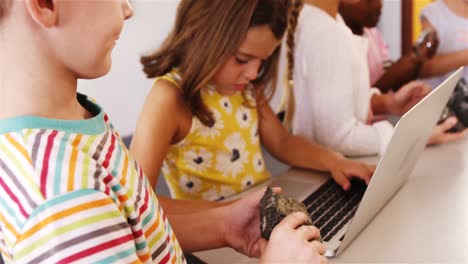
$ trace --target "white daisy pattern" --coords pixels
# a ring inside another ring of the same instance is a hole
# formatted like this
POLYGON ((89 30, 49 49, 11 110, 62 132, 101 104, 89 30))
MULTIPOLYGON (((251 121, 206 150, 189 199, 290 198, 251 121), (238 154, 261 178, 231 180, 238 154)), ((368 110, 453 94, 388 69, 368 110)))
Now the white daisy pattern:
POLYGON ((255 180, 251 175, 247 175, 246 177, 242 179, 241 186, 242 186, 242 190, 245 190, 253 186, 254 184, 255 186, 255 180))
POLYGON ((234 133, 225 140, 224 144, 227 150, 227 151, 217 153, 216 164, 216 169, 220 172, 226 176, 235 177, 244 171, 244 164, 248 161, 249 153, 245 148, 246 144, 242 138, 240 133, 234 133))
MULTIPOLYGON (((212 85, 208 85, 201 90, 201 98, 207 109, 213 114, 214 124, 210 127, 203 125, 195 115, 192 119, 192 127, 183 140, 176 144, 171 145, 166 156, 163 171, 173 198, 182 199, 202 199, 215 201, 224 199, 266 180, 270 177, 265 167, 260 146, 260 137, 258 132, 259 124, 257 109, 250 107, 255 105, 255 92, 253 88, 247 90, 243 93, 237 93, 231 96, 224 96, 212 85)), ((176 83, 180 83, 180 72, 175 70, 164 77, 170 79, 176 83)))
POLYGON ((259 140, 259 134, 258 125, 256 124, 254 125, 253 125, 250 131, 250 135, 251 137, 252 143, 257 144, 257 143, 259 140))
POLYGON ((164 161, 162 165, 161 171, 164 175, 168 175, 170 174, 170 170, 168 164, 167 166, 166 161, 164 161))
POLYGON ((256 172, 260 172, 264 171, 264 166, 265 166, 263 157, 261 153, 256 153, 253 158, 253 162, 254 168, 256 172))
POLYGON ((206 170, 212 166, 212 158, 213 154, 209 151, 205 149, 201 148, 197 149, 193 149, 189 150, 184 153, 184 158, 185 162, 190 169, 199 173, 203 173, 207 171, 206 170))
POLYGON ((216 187, 212 187, 207 191, 202 194, 202 198, 205 200, 215 201, 220 199, 220 195, 216 187))
POLYGON ((252 121, 251 110, 244 106, 240 106, 236 113, 236 118, 241 128, 246 128, 250 126, 252 121))
POLYGON ((222 110, 223 108, 225 112, 230 115, 232 112, 233 111, 233 107, 231 101, 230 102, 229 97, 224 96, 219 100, 222 110))
POLYGON ((220 191, 220 198, 219 196, 218 200, 223 200, 235 194, 236 193, 234 189, 232 187, 228 186, 221 186, 220 191))
POLYGON ((198 118, 194 118, 193 120, 194 124, 197 128, 198 134, 203 137, 207 138, 212 139, 219 136, 224 128, 224 121, 221 116, 221 114, 217 111, 213 109, 211 109, 215 123, 212 127, 205 126, 198 118))
POLYGON ((201 180, 197 178, 184 175, 179 180, 179 185, 182 190, 186 193, 190 194, 194 194, 199 192, 201 188, 201 180))

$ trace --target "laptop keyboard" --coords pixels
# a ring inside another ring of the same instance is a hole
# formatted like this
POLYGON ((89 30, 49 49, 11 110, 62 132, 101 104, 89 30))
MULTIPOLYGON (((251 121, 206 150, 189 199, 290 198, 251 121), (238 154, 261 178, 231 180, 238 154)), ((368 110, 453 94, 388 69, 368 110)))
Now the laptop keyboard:
POLYGON ((304 200, 303 202, 306 206, 314 225, 320 229, 323 241, 327 242, 353 217, 358 205, 362 198, 367 187, 364 181, 352 179, 351 190, 345 191, 332 179, 329 180, 304 200))

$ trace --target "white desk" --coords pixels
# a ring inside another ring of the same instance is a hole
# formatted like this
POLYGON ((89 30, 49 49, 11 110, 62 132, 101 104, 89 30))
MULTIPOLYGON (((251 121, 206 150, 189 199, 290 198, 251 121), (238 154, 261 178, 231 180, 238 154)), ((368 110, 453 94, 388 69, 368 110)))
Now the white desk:
MULTIPOLYGON (((330 259, 330 263, 468 263, 468 139, 440 146, 426 148, 408 181, 380 212, 354 240, 340 256, 330 259)), ((208 263, 257 263, 256 259, 250 259, 230 249, 222 249, 199 252, 194 254, 208 263)), ((298 173, 294 170, 290 170, 284 174, 277 177, 303 177, 302 173, 298 173)), ((307 173, 313 178, 314 172, 307 173)))

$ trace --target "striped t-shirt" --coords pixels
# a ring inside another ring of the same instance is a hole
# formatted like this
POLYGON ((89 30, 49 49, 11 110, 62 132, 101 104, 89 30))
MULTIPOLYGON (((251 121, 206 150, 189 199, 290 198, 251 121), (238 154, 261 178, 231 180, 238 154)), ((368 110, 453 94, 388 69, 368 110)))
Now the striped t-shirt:
POLYGON ((78 95, 78 101, 95 116, 87 120, 67 121, 28 116, 16 117, 0 121, 0 250, 5 261, 19 263, 67 263, 78 261, 85 263, 186 263, 179 244, 154 193, 150 187, 142 171, 123 144, 119 136, 100 107, 90 101, 83 95, 78 95))

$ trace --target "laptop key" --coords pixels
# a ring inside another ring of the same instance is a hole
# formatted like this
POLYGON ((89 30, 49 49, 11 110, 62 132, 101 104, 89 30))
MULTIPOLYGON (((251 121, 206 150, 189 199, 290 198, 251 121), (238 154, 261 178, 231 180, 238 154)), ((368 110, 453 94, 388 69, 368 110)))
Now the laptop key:
POLYGON ((319 228, 324 241, 331 239, 354 215, 354 214, 367 186, 363 181, 352 179, 352 185, 349 191, 344 191, 339 185, 335 183, 333 179, 330 179, 313 193, 306 198, 304 202, 315 226, 319 228))

